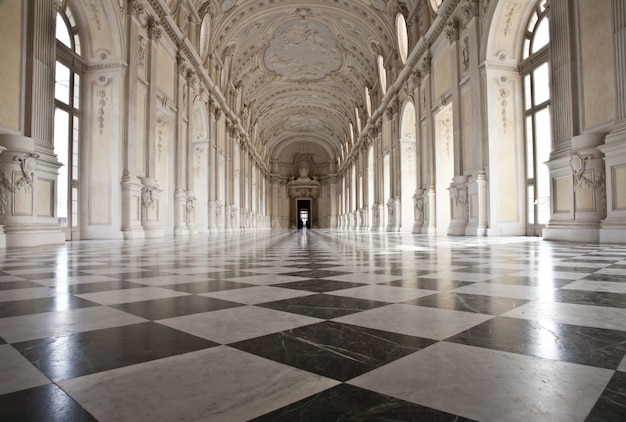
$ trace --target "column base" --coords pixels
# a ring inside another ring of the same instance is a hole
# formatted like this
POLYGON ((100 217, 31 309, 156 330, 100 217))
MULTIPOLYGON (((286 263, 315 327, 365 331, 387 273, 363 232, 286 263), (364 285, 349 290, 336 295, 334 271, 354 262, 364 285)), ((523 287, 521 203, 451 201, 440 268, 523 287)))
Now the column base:
POLYGON ((64 244, 66 240, 65 235, 58 227, 24 226, 15 226, 10 228, 5 227, 5 244, 7 248, 35 247, 38 246, 64 244))
POLYGON ((558 222, 556 223, 549 223, 543 231, 543 236, 544 240, 563 241, 581 243, 599 243, 600 239, 600 225, 596 222, 558 222))

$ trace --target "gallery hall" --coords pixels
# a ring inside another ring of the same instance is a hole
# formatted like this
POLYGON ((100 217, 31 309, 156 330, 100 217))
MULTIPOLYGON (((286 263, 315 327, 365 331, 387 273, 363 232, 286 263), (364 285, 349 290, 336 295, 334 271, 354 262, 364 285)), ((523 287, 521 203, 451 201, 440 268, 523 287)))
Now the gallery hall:
POLYGON ((626 1, 617 0, 0 0, 0 420, 13 421, 613 421, 626 421, 626 1))

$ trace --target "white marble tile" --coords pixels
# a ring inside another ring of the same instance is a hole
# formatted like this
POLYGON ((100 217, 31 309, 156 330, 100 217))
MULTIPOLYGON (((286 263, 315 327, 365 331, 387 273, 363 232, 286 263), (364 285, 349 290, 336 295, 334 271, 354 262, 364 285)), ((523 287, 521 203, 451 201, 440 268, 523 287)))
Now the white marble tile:
POLYGON ((155 287, 141 287, 139 288, 123 289, 99 292, 80 294, 74 295, 76 296, 97 303, 104 305, 108 305, 135 302, 181 296, 188 295, 188 293, 181 292, 155 287))
POLYGON ((401 304, 394 304, 336 318, 334 320, 340 322, 371 328, 438 340, 442 340, 472 327, 493 318, 489 315, 442 309, 401 304))
POLYGON ((624 372, 626 372, 626 355, 625 355, 617 369, 618 370, 624 372))
POLYGON ((5 344, 0 346, 0 395, 12 392, 26 389, 50 383, 51 381, 10 345, 5 344))
POLYGON ((25 278, 14 275, 0 275, 0 283, 5 282, 21 281, 25 280, 25 278))
POLYGON ((604 292, 626 294, 626 283, 622 282, 599 281, 591 280, 578 280, 562 288, 564 289, 589 291, 600 292, 604 292))
MULTIPOLYGON (((543 293, 545 293, 545 289, 539 287, 519 285, 503 284, 493 283, 476 283, 464 286, 451 290, 452 292, 488 296, 513 298, 517 299, 534 300, 540 298, 543 293)), ((548 293, 551 294, 554 289, 550 289, 548 293)))
POLYGON ((161 320, 158 323, 219 343, 226 344, 316 323, 322 321, 317 318, 252 306, 243 306, 211 312, 194 314, 161 320))
POLYGON ((201 294, 198 296, 206 296, 250 305, 305 296, 315 294, 307 291, 267 286, 256 286, 246 288, 220 291, 201 294))
POLYGON ((308 278, 295 276, 291 276, 276 274, 266 274, 264 275, 253 275, 246 277, 235 277, 227 279, 229 281, 246 283, 258 285, 268 285, 291 282, 308 280, 308 278))
POLYGON ((545 321, 583 326, 626 331, 626 309, 555 302, 532 302, 521 306, 505 313, 501 316, 532 320, 545 321))
POLYGON ((613 371, 604 369, 445 342, 440 342, 385 366, 353 379, 348 383, 422 405, 481 421, 583 421, 612 376, 613 371))
POLYGON ((573 280, 577 280, 585 277, 589 275, 588 273, 562 272, 557 271, 553 271, 549 268, 545 268, 540 266, 535 270, 521 271, 509 274, 509 275, 513 276, 528 277, 535 277, 545 279, 554 279, 573 280))
POLYGON ((168 358, 65 381, 59 383, 64 390, 100 421, 133 421, 246 421, 337 385, 339 382, 255 356, 241 351, 222 346, 168 358))
POLYGON ((0 319, 0 337, 11 343, 47 337, 56 336, 99 329, 145 322, 146 320, 127 313, 103 306, 92 307, 73 310, 10 317, 0 319))
POLYGON ((24 300, 28 300, 42 298, 53 297, 57 295, 57 292, 53 289, 46 287, 35 287, 31 288, 27 288, 8 290, 0 290, 0 302, 8 302, 24 300))
POLYGON ((615 275, 626 275, 626 269, 616 268, 604 268, 602 269, 597 271, 596 273, 600 274, 615 275))
POLYGON ((42 273, 49 273, 56 272, 56 268, 51 266, 50 267, 46 266, 47 267, 38 267, 23 269, 18 269, 16 270, 8 268, 3 270, 7 273, 14 275, 34 275, 42 273))
POLYGON ((351 273, 353 274, 348 274, 332 276, 323 278, 325 280, 359 283, 370 284, 377 284, 400 280, 402 279, 402 276, 380 274, 362 273, 351 273))
POLYGON ((437 291, 422 289, 416 289, 390 286, 374 285, 368 285, 347 289, 339 290, 327 293, 332 295, 370 300, 375 300, 389 302, 401 302, 419 298, 438 293, 437 291))

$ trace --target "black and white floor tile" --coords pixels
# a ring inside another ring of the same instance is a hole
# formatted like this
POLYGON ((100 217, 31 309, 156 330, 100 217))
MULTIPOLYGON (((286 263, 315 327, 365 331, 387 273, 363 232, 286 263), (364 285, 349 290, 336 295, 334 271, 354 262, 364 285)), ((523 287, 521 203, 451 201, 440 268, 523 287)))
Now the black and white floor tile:
POLYGON ((284 232, 232 233, 139 241, 77 241, 60 246, 6 250, 0 257, 0 420, 15 421, 469 421, 626 421, 626 245, 588 245, 550 242, 535 238, 468 238, 307 230, 284 232))

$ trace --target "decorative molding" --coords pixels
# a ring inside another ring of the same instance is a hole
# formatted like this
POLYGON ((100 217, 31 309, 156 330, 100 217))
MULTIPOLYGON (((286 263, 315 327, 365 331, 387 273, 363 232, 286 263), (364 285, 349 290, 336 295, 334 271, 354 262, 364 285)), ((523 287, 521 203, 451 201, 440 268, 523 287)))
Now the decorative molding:
POLYGON ((447 23, 446 30, 445 29, 446 36, 449 42, 451 43, 459 40, 459 33, 460 35, 459 24, 458 22, 455 18, 447 23))
POLYGON ((107 94, 105 88, 101 88, 96 91, 96 97, 98 97, 98 104, 97 117, 99 132, 100 135, 102 135, 104 131, 105 123, 105 107, 107 103, 107 94))
POLYGON ((6 212, 7 203, 6 192, 7 190, 12 193, 18 192, 24 188, 28 191, 33 191, 34 171, 36 167, 36 159, 39 158, 39 154, 28 153, 21 157, 14 157, 14 161, 19 161, 20 163, 21 176, 15 183, 7 174, 5 168, 0 168, 0 175, 2 178, 0 181, 0 215, 4 215, 6 212))
POLYGON ((577 152, 570 152, 570 166, 572 170, 574 178, 574 192, 578 191, 583 188, 585 188, 595 191, 599 191, 602 206, 605 206, 607 202, 605 170, 603 168, 599 169, 599 175, 596 181, 585 176, 585 173, 591 171, 593 174, 593 170, 588 170, 586 167, 586 161, 595 158, 591 155, 586 155, 584 156, 577 152))
POLYGON ((469 41, 469 37, 465 36, 463 41, 462 58, 462 63, 463 67, 462 69, 463 73, 467 73, 469 71, 470 65, 470 60, 469 41))
POLYGON ((511 95, 510 90, 505 88, 499 89, 498 102, 501 108, 500 111, 503 132, 506 133, 508 126, 508 112, 509 98, 511 95))

